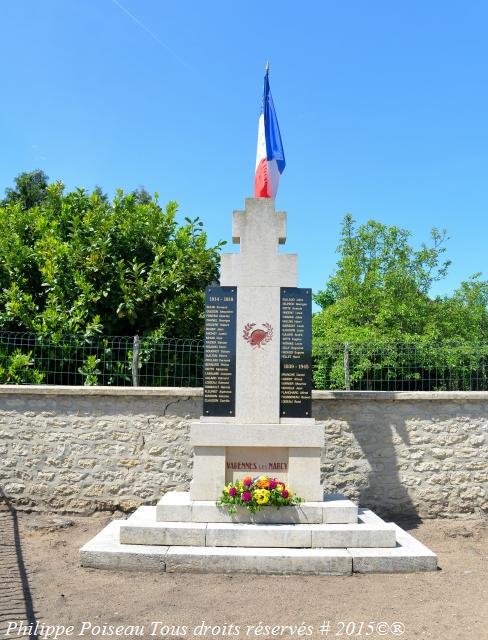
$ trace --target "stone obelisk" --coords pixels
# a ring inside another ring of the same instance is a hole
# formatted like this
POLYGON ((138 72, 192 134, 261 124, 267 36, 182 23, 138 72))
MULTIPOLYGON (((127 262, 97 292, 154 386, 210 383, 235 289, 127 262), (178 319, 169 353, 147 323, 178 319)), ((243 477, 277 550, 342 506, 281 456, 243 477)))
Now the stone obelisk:
MULTIPOLYGON (((279 253, 279 246, 286 242, 286 213, 275 211, 273 198, 247 198, 245 210, 233 212, 232 242, 240 245, 240 253, 224 253, 221 262, 221 287, 224 294, 220 299, 236 303, 234 320, 226 325, 222 335, 231 338, 227 345, 227 352, 232 351, 227 361, 235 364, 235 387, 232 408, 225 414, 207 409, 201 419, 191 425, 191 443, 195 449, 191 500, 217 500, 226 483, 243 476, 264 473, 285 480, 296 493, 306 500, 319 501, 323 499, 320 477, 320 462, 324 431, 318 427, 310 415, 310 401, 303 406, 303 398, 311 395, 311 389, 304 389, 303 374, 293 371, 293 343, 302 340, 301 334, 310 332, 310 317, 301 315, 299 323, 285 324, 291 317, 289 292, 299 292, 293 299, 299 314, 305 303, 297 288, 297 255, 279 253), (300 417, 295 417, 294 405, 307 407, 300 417), (283 365, 284 352, 291 353, 288 365, 283 365), (287 333, 282 335, 283 327, 288 327, 287 333), (283 366, 290 366, 291 372, 284 370, 283 366)), ((216 398, 222 366, 212 366, 212 399, 216 398)), ((206 347, 213 357, 223 342, 218 340, 211 344, 206 340, 206 347)), ((217 319, 225 316, 225 309, 221 306, 217 319)), ((228 371, 223 379, 228 390, 228 371)), ((295 366, 310 367, 310 362, 295 366)), ((216 332, 212 323, 212 336, 216 332)), ((219 405, 209 404, 212 409, 219 405)))

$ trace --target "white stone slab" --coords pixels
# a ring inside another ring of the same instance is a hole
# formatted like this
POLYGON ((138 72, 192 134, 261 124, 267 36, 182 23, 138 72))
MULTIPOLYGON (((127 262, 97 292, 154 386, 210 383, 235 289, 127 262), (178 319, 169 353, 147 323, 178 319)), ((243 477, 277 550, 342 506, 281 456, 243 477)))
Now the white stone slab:
POLYGON ((312 523, 318 523, 322 522, 322 510, 319 503, 304 503, 298 506, 283 507, 279 509, 271 508, 265 508, 254 514, 250 514, 245 508, 238 508, 236 514, 231 515, 223 508, 218 507, 214 501, 199 501, 193 503, 192 518, 194 522, 225 523, 253 523, 260 524, 264 523, 273 524, 312 523))
POLYGON ((156 521, 187 521, 191 520, 192 505, 189 492, 171 491, 164 494, 157 504, 157 510, 156 521))
POLYGON ((351 501, 340 495, 329 494, 325 496, 325 501, 307 501, 297 506, 283 507, 281 509, 265 508, 253 515, 243 508, 238 509, 236 515, 230 516, 225 509, 217 506, 215 500, 209 500, 191 501, 189 492, 169 492, 158 503, 156 521, 178 521, 209 522, 227 522, 283 524, 300 523, 336 523, 341 524, 358 522, 358 507, 351 501))
POLYGON ((312 526, 319 526, 313 525, 293 524, 289 525, 283 524, 274 525, 270 524, 244 524, 208 523, 206 533, 206 547, 257 547, 310 548, 312 539, 312 526))
MULTIPOLYGON (((199 421, 203 423, 236 424, 237 422, 235 416, 200 416, 199 421)), ((316 425, 316 419, 312 418, 288 418, 280 416, 279 421, 280 424, 293 424, 302 426, 307 425, 316 425)), ((199 389, 197 390, 201 392, 203 390, 199 389)), ((201 393, 198 395, 202 395, 201 393)))
POLYGON ((323 496, 323 488, 321 484, 321 447, 289 447, 289 454, 288 484, 296 494, 308 501, 320 501, 323 496))
POLYGON ((198 446, 194 445, 193 468, 193 478, 190 485, 190 494, 192 500, 203 500, 216 499, 221 492, 225 482, 225 446, 198 446))
POLYGON ((322 505, 323 523, 336 524, 354 524, 358 522, 358 507, 352 501, 341 496, 326 495, 324 501, 317 503, 322 505))
POLYGON ((363 508, 358 508, 358 518, 359 522, 371 524, 381 524, 386 522, 382 518, 375 513, 369 509, 363 508))
POLYGON ((358 573, 401 573, 425 571, 435 571, 437 567, 437 555, 397 525, 392 525, 396 528, 397 547, 389 549, 348 548, 353 560, 353 572, 358 573))
POLYGON ((123 544, 138 545, 258 547, 305 548, 393 547, 397 544, 395 525, 383 523, 367 524, 300 524, 238 523, 234 522, 220 523, 192 522, 156 522, 156 507, 144 506, 138 509, 126 520, 121 522, 119 542, 123 544))
POLYGON ((323 509, 323 523, 339 524, 358 523, 358 507, 350 500, 339 494, 327 494, 324 496, 323 509))
POLYGON ((357 547, 366 548, 376 547, 379 548, 392 548, 396 546, 396 530, 395 525, 383 523, 383 524, 355 524, 331 524, 313 525, 312 530, 312 547, 343 548, 357 547))
POLYGON ((230 424, 215 422, 192 422, 190 432, 190 445, 195 446, 219 446, 294 447, 317 447, 321 449, 324 444, 324 434, 323 427, 315 424, 307 424, 302 426, 295 424, 284 424, 277 422, 273 424, 230 424))
POLYGON ((129 519, 121 523, 120 530, 120 543, 136 545, 205 545, 205 538, 206 524, 189 522, 156 522, 156 507, 144 506, 138 509, 129 519))
POLYGON ((140 545, 135 547, 130 545, 124 545, 119 542, 120 525, 125 521, 115 520, 108 525, 97 535, 80 549, 80 566, 103 569, 140 571, 145 570, 164 572, 165 568, 164 560, 169 546, 154 546, 140 545))
POLYGON ((352 570, 352 561, 351 556, 347 550, 339 549, 284 549, 224 547, 169 547, 166 557, 166 571, 172 572, 225 573, 289 574, 336 575, 350 575, 352 570))

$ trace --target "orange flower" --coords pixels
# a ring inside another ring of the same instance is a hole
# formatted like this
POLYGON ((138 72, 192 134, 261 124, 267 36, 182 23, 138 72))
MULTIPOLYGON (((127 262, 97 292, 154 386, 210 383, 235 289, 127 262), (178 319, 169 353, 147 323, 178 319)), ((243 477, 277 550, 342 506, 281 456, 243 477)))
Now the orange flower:
POLYGON ((268 477, 263 475, 259 477, 255 484, 260 489, 268 489, 269 487, 269 479, 268 477))

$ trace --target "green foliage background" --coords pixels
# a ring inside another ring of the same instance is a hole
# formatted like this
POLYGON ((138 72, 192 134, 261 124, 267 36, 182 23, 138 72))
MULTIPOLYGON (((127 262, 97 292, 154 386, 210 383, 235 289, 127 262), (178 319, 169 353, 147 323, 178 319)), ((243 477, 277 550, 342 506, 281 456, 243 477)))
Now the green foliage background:
MULTIPOLYGON (((209 247, 201 220, 186 218, 183 225, 176 221, 177 203, 173 201, 162 207, 157 195, 151 196, 143 188, 129 194, 119 190, 111 201, 98 187, 90 193, 82 189, 66 192, 61 182, 49 183, 46 175, 40 170, 19 175, 0 206, 0 329, 4 331, 28 332, 37 336, 36 344, 43 341, 66 346, 58 357, 65 362, 78 360, 77 351, 89 344, 101 343, 101 356, 87 357, 81 368, 86 381, 96 383, 98 366, 102 361, 113 362, 108 341, 102 342, 101 336, 131 336, 135 335, 172 338, 203 338, 205 287, 219 277, 219 255, 223 242, 209 247), (67 347, 63 336, 72 336, 67 347)), ((37 349, 23 354, 18 351, 6 353, 0 346, 0 382, 41 382, 42 374, 33 371, 37 349)), ((128 361, 132 355, 126 348, 123 358, 128 361)))
POLYGON ((201 220, 187 218, 183 226, 176 222, 177 204, 171 201, 162 209, 156 196, 151 197, 144 190, 126 194, 119 190, 112 202, 97 189, 90 194, 81 188, 66 194, 62 183, 42 184, 42 171, 30 175, 33 193, 25 193, 26 174, 17 177, 17 189, 8 191, 0 209, 1 231, 0 238, 0 325, 4 330, 27 331, 53 338, 62 335, 162 335, 174 337, 201 337, 203 333, 204 287, 218 278, 219 250, 223 243, 209 248, 201 220))
MULTIPOLYGON (((71 382, 90 384, 131 384, 132 336, 141 335, 141 367, 147 367, 147 384, 164 384, 169 378, 188 385, 201 383, 202 349, 177 340, 203 338, 205 286, 218 279, 221 242, 209 248, 201 220, 186 218, 183 225, 176 221, 177 205, 174 201, 161 208, 157 198, 141 188, 129 194, 119 190, 111 201, 98 186, 90 193, 80 188, 68 193, 61 182, 51 183, 41 170, 20 174, 0 205, 0 332, 28 332, 32 337, 7 349, 0 339, 0 382, 60 383, 76 364, 71 382), (157 350, 164 354, 165 364, 154 365, 157 350), (128 336, 116 344, 109 336, 128 336)), ((431 296, 432 286, 446 275, 450 262, 445 259, 446 232, 433 229, 429 242, 413 249, 408 230, 374 221, 358 226, 349 214, 345 216, 339 243, 337 269, 314 298, 321 310, 313 316, 314 381, 316 388, 342 389, 346 384, 345 350, 349 364, 349 384, 352 389, 488 389, 488 283, 477 273, 448 296, 431 296)))
POLYGON ((372 221, 357 227, 351 216, 346 214, 343 222, 341 236, 337 251, 339 256, 336 272, 329 278, 324 289, 316 294, 315 300, 322 308, 313 318, 314 381, 317 388, 345 388, 344 343, 350 350, 351 388, 372 389, 457 389, 488 388, 488 283, 477 274, 459 286, 451 296, 431 296, 432 285, 446 275, 450 262, 444 259, 446 232, 432 229, 430 241, 415 250, 410 243, 410 233, 406 230, 372 221))

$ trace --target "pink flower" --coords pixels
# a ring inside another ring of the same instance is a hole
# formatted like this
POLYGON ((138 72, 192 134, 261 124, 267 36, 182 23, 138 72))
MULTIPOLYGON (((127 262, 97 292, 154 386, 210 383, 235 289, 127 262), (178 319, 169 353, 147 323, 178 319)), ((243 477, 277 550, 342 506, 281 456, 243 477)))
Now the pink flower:
POLYGON ((288 490, 284 489, 283 489, 281 493, 281 496, 285 499, 289 497, 289 493, 288 490))
POLYGON ((274 489, 278 486, 278 482, 275 479, 271 479, 269 482, 269 489, 274 489))
POLYGON ((250 492, 246 491, 242 493, 241 497, 242 501, 246 502, 250 502, 252 498, 252 496, 250 492))
POLYGON ((231 497, 235 497, 237 493, 237 489, 235 487, 231 487, 229 490, 229 494, 231 497))

